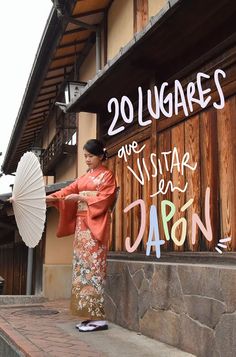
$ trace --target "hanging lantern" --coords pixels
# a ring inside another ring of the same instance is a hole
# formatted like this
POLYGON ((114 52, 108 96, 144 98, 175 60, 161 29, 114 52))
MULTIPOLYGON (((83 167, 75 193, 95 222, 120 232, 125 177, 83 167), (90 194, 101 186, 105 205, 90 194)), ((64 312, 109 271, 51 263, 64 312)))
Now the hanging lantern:
POLYGON ((74 81, 69 81, 67 82, 66 83, 64 92, 65 98, 65 104, 67 105, 72 101, 77 98, 81 95, 82 88, 87 84, 86 82, 74 81))

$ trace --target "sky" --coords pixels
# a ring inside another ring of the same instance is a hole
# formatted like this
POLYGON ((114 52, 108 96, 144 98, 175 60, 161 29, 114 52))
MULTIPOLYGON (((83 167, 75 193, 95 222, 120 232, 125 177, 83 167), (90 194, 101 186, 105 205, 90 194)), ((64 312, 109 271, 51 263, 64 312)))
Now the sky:
MULTIPOLYGON (((0 167, 4 158, 12 131, 21 103, 40 40, 52 7, 52 0, 12 0, 10 1, 2 1, 1 6, 0 37, 1 54, 0 61, 0 86, 1 114, 0 120, 1 124, 0 135, 0 152, 2 152, 2 156, 0 156, 0 167)), ((11 191, 10 184, 14 182, 14 177, 9 175, 3 175, 0 179, 0 194, 9 192, 11 191)))

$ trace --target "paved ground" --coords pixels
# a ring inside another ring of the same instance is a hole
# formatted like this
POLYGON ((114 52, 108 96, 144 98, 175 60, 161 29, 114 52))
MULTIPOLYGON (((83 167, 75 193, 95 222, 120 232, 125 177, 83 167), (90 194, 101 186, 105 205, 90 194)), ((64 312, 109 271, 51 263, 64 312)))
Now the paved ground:
MULTIPOLYGON (((68 308, 69 304, 67 300, 58 300, 51 302, 47 302, 19 305, 0 305, 0 334, 4 339, 12 342, 16 350, 21 351, 22 356, 33 357, 71 357, 75 356, 90 357, 149 357, 153 356, 162 357, 189 357, 193 355, 184 352, 165 344, 146 337, 140 334, 124 329, 119 326, 109 323, 109 330, 90 333, 82 333, 75 329, 75 323, 79 323, 78 319, 71 315, 68 308)), ((0 357, 9 357, 2 352, 0 347, 0 357)))

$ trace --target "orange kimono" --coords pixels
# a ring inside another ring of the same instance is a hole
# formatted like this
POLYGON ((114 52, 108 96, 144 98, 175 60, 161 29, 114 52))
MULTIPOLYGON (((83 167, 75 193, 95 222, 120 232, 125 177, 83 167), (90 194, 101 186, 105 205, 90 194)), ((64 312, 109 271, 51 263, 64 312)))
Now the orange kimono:
POLYGON ((51 195, 53 197, 64 197, 70 194, 75 193, 86 196, 87 203, 83 202, 60 201, 53 205, 58 207, 60 215, 57 236, 70 235, 74 230, 75 236, 73 246, 74 250, 73 259, 72 291, 71 302, 71 307, 72 311, 83 318, 90 319, 104 319, 105 317, 103 296, 106 272, 106 258, 107 254, 110 230, 110 208, 114 201, 116 189, 116 182, 112 172, 102 165, 99 167, 90 171, 65 188, 51 195))

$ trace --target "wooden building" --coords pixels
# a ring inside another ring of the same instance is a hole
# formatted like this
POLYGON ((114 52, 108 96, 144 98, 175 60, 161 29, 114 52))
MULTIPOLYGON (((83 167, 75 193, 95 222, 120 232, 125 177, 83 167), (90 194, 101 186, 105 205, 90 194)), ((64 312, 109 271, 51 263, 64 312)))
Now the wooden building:
MULTIPOLYGON (((235 171, 236 141, 236 37, 235 26, 236 4, 231 0, 216 2, 212 0, 114 0, 56 1, 48 20, 26 90, 24 100, 12 134, 2 170, 7 174, 14 172, 21 155, 35 145, 43 149, 41 161, 47 185, 75 178, 84 172, 86 166, 82 161, 82 146, 87 139, 96 137, 105 141, 109 156, 107 164, 114 172, 121 190, 113 218, 107 288, 107 304, 108 318, 122 325, 202 356, 211 355, 219 348, 214 334, 225 335, 227 329, 223 314, 219 314, 220 327, 205 321, 200 312, 206 301, 212 308, 220 288, 223 295, 218 299, 228 307, 223 310, 232 313, 236 292, 232 287, 236 281, 236 275, 233 267, 236 247, 236 178, 235 171), (86 83, 79 96, 70 101, 64 114, 55 103, 64 101, 64 88, 67 81, 78 81, 86 83), (141 224, 141 205, 123 212, 135 200, 142 200, 142 217, 146 217, 142 240, 135 251, 127 253, 126 237, 131 237, 131 246, 135 243, 141 224), (189 344, 190 322, 193 333, 200 338, 204 348, 189 344), (164 240, 160 247, 161 257, 157 258, 153 243, 164 240), (223 282, 224 269, 222 261, 230 273, 230 279, 223 282), (126 146, 132 152, 125 157, 120 150, 126 146), (219 239, 230 238, 224 247, 219 246, 219 239), (204 279, 204 284, 198 289, 198 279, 204 279), (150 255, 146 254, 148 240, 150 244, 150 255), (197 280, 196 285, 192 285, 193 276, 197 280), (195 310, 196 296, 200 296, 195 310), (223 256, 216 248, 224 250, 223 256), (209 327, 208 334, 201 334, 209 327), (213 284, 211 276, 217 277, 213 284), (173 303, 176 298, 180 305, 173 303), (209 268, 201 268, 205 263, 209 268)), ((43 286, 43 294, 51 298, 69 296, 73 237, 57 239, 55 235, 57 223, 57 213, 49 209, 44 239, 43 286)), ((236 318, 231 316, 233 325, 236 318)))

